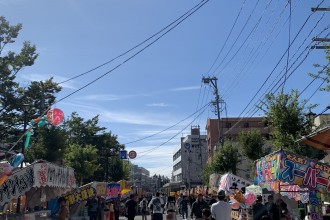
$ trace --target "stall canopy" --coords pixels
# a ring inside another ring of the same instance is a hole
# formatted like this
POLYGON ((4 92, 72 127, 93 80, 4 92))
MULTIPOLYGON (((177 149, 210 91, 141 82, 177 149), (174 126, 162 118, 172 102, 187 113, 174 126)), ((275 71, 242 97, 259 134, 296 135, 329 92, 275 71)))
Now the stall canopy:
POLYGON ((29 191, 34 187, 38 188, 43 187, 68 188, 68 189, 75 188, 76 186, 74 171, 72 168, 59 166, 45 161, 38 161, 24 168, 20 169, 16 171, 10 176, 6 180, 0 187, 0 206, 14 199, 15 199, 29 191))
POLYGON ((317 131, 304 137, 300 140, 300 142, 315 148, 322 150, 330 150, 330 125, 328 125, 328 126, 317 131))

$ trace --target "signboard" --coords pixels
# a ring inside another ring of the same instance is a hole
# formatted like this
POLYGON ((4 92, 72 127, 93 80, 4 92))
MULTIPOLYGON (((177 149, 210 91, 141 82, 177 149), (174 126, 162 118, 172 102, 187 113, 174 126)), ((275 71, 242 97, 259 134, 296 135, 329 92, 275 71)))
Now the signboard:
POLYGON ((288 152, 283 151, 281 152, 277 152, 269 156, 267 156, 256 162, 256 167, 255 184, 265 184, 274 182, 279 181, 288 183, 292 185, 297 185, 301 188, 306 188, 310 190, 314 190, 318 191, 322 193, 330 193, 330 165, 324 164, 314 160, 307 158, 288 152))
POLYGON ((119 155, 120 159, 127 159, 127 151, 125 150, 123 150, 119 152, 119 155))
POLYGON ((80 188, 69 193, 64 196, 65 197, 67 201, 69 206, 73 206, 87 200, 88 199, 90 199, 96 196, 96 189, 92 187, 92 184, 88 184, 88 185, 80 187, 80 188))
POLYGON ((190 147, 190 143, 184 143, 184 147, 187 149, 191 148, 190 147))
POLYGON ((121 193, 120 184, 116 183, 109 183, 111 184, 107 184, 106 196, 105 201, 106 199, 106 202, 110 201, 118 197, 118 193, 119 194, 121 193))
POLYGON ((240 190, 244 187, 250 186, 251 184, 252 183, 238 176, 229 173, 222 176, 221 177, 218 191, 223 190, 228 194, 232 194, 234 192, 230 188, 234 186, 235 185, 238 187, 236 188, 240 190))
POLYGON ((137 153, 133 150, 131 150, 128 155, 130 159, 135 159, 137 155, 137 153))
POLYGON ((6 180, 0 187, 0 206, 7 202, 9 202, 13 199, 15 199, 29 191, 33 187, 49 186, 53 187, 68 188, 72 188, 76 187, 74 172, 72 168, 65 167, 61 167, 47 162, 43 162, 39 163, 36 163, 29 166, 21 169, 9 176, 6 180))

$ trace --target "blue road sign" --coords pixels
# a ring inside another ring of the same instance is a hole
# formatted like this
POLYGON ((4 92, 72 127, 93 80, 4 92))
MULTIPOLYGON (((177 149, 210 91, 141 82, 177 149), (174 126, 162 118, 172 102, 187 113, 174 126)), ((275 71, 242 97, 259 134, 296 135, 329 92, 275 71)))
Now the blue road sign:
POLYGON ((119 152, 119 155, 120 159, 127 159, 127 151, 125 150, 123 150, 119 152))

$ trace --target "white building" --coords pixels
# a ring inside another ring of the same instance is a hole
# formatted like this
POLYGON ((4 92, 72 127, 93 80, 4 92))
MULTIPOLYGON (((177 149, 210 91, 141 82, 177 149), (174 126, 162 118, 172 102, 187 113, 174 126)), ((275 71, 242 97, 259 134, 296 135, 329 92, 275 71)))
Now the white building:
POLYGON ((188 188, 202 184, 202 177, 201 175, 202 169, 207 162, 207 146, 206 135, 200 135, 199 127, 191 129, 191 134, 181 138, 181 143, 175 152, 173 156, 173 182, 180 182, 188 188))

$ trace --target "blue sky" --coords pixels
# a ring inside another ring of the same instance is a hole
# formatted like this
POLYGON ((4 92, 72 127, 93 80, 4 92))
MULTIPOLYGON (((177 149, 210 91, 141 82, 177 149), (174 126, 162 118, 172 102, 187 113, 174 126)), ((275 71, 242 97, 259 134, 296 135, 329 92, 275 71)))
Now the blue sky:
MULTIPOLYGON (((188 18, 149 47, 127 62, 123 62, 144 46, 90 73, 63 84, 63 89, 57 99, 63 98, 118 65, 122 65, 95 83, 58 103, 56 107, 61 108, 67 116, 76 110, 80 116, 87 118, 100 114, 100 123, 117 135, 121 143, 127 143, 154 134, 175 124, 193 113, 213 99, 212 88, 201 83, 202 76, 215 76, 219 78, 218 83, 220 93, 227 105, 227 111, 222 114, 230 116, 251 116, 253 106, 266 90, 285 73, 286 55, 274 71, 274 68, 288 47, 289 13, 289 5, 284 0, 225 1, 211 0, 188 18), (236 24, 218 60, 215 60, 227 37, 241 8, 241 12, 236 24), (273 73, 247 109, 241 113, 272 71, 273 73), (234 43, 240 32, 240 38, 234 43)), ((0 0, 0 15, 5 16, 12 24, 23 23, 23 29, 16 43, 6 49, 18 50, 25 39, 35 43, 40 55, 34 66, 25 69, 17 76, 21 85, 27 85, 30 80, 42 80, 53 76, 58 83, 84 72, 108 61, 140 43, 166 26, 200 2, 196 0, 185 1, 169 0, 164 1, 146 0, 118 0, 114 1, 66 0, 51 1, 33 0, 0 0)), ((208 108, 194 121, 195 115, 159 135, 125 146, 129 150, 135 150, 139 156, 133 162, 150 170, 152 174, 156 173, 171 176, 172 155, 180 143, 180 137, 189 133, 190 125, 200 125, 203 134, 207 118, 215 118, 212 108, 208 108)), ((312 14, 290 48, 290 57, 295 55, 289 63, 289 67, 299 57, 289 73, 301 62, 300 66, 288 79, 285 85, 285 91, 292 89, 303 90, 312 80, 306 73, 317 71, 312 65, 316 63, 326 64, 324 50, 305 50, 312 38, 325 29, 321 37, 329 33, 330 13, 317 12, 312 14)), ((312 1, 292 0, 291 39, 292 41, 311 13, 311 7, 315 7, 323 1, 312 1)), ((329 103, 329 93, 317 92, 310 100, 308 104, 317 103, 316 113, 322 111, 329 103)), ((317 88, 321 81, 315 81, 300 97, 308 99, 317 88)), ((320 5, 327 8, 330 2, 326 0, 320 5)), ((253 116, 263 115, 260 111, 253 116)))

